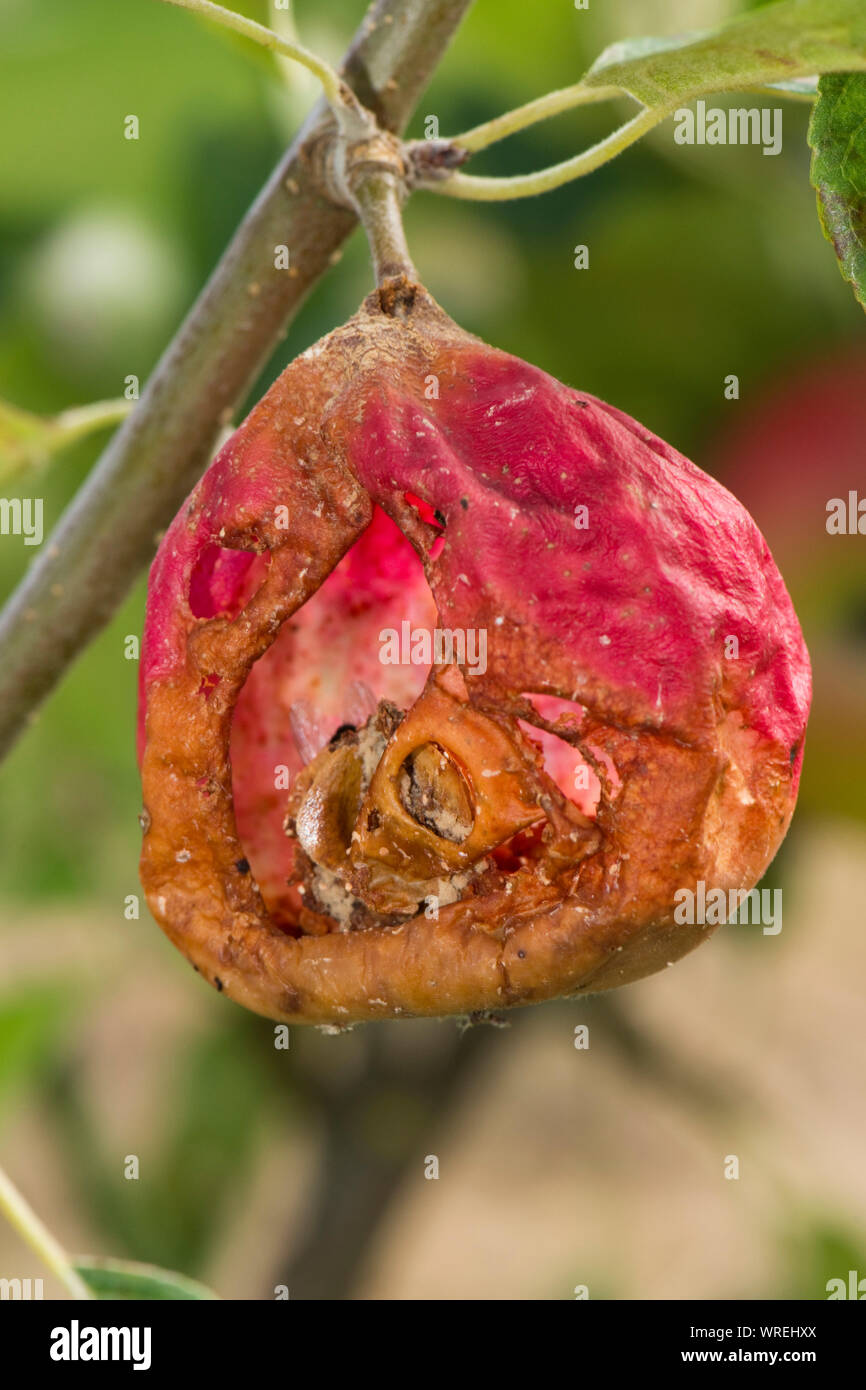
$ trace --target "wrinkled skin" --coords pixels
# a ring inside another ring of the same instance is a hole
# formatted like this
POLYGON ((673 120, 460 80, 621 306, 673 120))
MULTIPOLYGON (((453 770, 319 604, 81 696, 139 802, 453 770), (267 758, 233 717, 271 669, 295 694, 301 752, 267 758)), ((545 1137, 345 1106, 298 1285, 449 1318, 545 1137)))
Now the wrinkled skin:
POLYGON ((675 892, 696 887, 750 889, 785 836, 796 798, 810 690, 808 657, 787 592, 760 533, 734 496, 626 415, 463 333, 419 287, 397 280, 368 299, 357 316, 291 364, 223 449, 165 535, 151 572, 142 667, 143 885, 156 920, 205 977, 240 1003, 277 1020, 342 1025, 364 1019, 471 1013, 615 987, 665 967, 698 944, 713 928, 674 923, 675 892), (380 631, 410 628, 486 631, 487 664, 382 665, 380 631))

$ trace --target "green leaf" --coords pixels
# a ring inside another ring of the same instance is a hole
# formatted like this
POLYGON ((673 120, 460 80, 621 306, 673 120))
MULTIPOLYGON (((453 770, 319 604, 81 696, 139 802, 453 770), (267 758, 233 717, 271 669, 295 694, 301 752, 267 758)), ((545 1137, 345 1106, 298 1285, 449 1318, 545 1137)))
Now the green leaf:
POLYGON ((98 430, 117 423, 129 413, 132 404, 126 400, 108 401, 71 409, 54 416, 39 416, 0 400, 0 483, 21 472, 40 468, 49 462, 52 456, 76 441, 98 430))
POLYGON ((866 308, 866 76, 858 74, 840 74, 821 78, 819 85, 819 97, 810 122, 809 139, 812 150, 811 180, 817 191, 819 215, 825 235, 834 247, 842 275, 850 282, 858 300, 866 308))
POLYGON ((204 1285, 175 1272, 165 1270, 153 1265, 99 1257, 79 1256, 74 1259, 73 1266, 99 1300, 171 1301, 182 1300, 217 1300, 219 1296, 204 1285))
POLYGON ((866 9, 861 0, 784 0, 744 15, 713 31, 695 32, 665 39, 641 39, 618 44, 604 51, 583 80, 587 86, 618 86, 648 107, 675 107, 707 93, 769 86, 829 72, 866 70, 866 9))

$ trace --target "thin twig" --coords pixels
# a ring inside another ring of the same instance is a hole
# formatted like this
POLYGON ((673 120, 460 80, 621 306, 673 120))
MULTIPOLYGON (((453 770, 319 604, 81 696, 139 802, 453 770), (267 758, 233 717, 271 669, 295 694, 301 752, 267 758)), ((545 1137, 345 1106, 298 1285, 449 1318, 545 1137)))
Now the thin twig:
POLYGON ((450 143, 472 152, 476 152, 529 126, 576 107, 600 102, 624 95, 619 87, 588 87, 579 83, 569 87, 554 91, 477 126, 464 133, 451 138, 450 143))
POLYGON ((65 444, 71 443, 96 431, 118 423, 129 415, 135 403, 124 398, 115 398, 67 408, 59 413, 54 419, 55 426, 62 435, 65 444))
POLYGON ((320 82, 325 96, 337 116, 343 110, 345 89, 337 72, 327 63, 302 45, 287 38, 243 15, 214 3, 210 0, 164 0, 164 2, 200 15, 255 42, 263 47, 300 64, 313 74, 320 82))
POLYGON ((0 1208, 12 1226, 46 1266, 65 1286, 74 1299, 88 1300, 92 1297, 88 1287, 74 1268, 67 1254, 13 1183, 4 1170, 0 1167, 0 1208))
POLYGON ((645 108, 631 120, 600 142, 578 155, 552 166, 530 174, 505 177, 476 176, 457 173, 443 179, 419 180, 417 186, 454 198, 483 201, 501 201, 515 199, 550 191, 593 171, 623 151, 671 114, 672 107, 645 108))
POLYGON ((40 416, 0 401, 0 485, 29 471, 37 471, 46 465, 52 456, 91 434, 115 425, 129 414, 135 403, 125 399, 113 399, 68 408, 53 416, 40 416))

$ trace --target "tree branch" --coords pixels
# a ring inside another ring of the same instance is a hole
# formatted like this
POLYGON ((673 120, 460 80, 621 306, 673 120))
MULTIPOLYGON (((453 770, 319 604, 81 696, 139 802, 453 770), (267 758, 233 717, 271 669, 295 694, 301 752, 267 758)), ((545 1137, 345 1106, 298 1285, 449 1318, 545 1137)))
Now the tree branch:
MULTIPOLYGON (((320 101, 246 216, 202 293, 156 368, 136 409, 119 429, 0 616, 0 756, 5 752, 73 659, 108 620, 155 549, 157 534, 165 528, 205 466, 220 425, 243 397, 286 326, 355 225, 355 214, 326 200, 318 191, 310 167, 310 151, 332 123, 326 102, 320 101), (274 247, 288 245, 292 270, 275 270, 274 247)), ((355 94, 386 129, 400 133, 472 0, 376 0, 345 57, 342 72, 355 94)))

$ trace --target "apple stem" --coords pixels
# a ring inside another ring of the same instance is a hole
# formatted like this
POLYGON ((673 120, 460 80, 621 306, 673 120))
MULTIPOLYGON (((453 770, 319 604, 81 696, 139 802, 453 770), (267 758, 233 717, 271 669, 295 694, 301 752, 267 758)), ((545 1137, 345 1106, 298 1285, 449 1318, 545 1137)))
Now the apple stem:
POLYGON ((417 280, 417 272, 412 261, 405 235, 401 208, 403 191, 401 181, 395 172, 384 167, 371 172, 358 181, 353 191, 355 203, 369 241, 378 286, 400 275, 411 281, 417 280))

